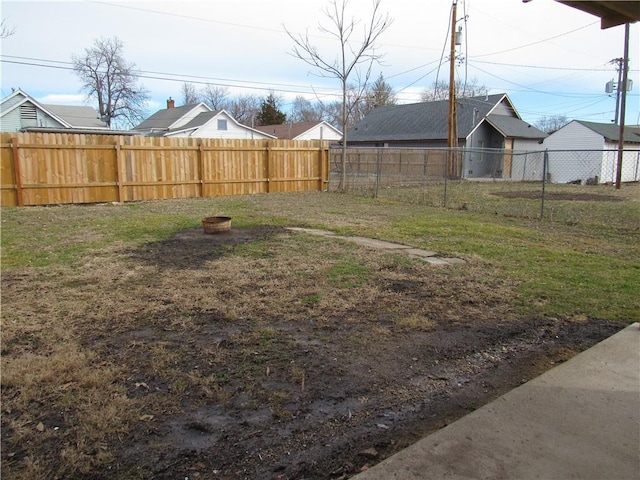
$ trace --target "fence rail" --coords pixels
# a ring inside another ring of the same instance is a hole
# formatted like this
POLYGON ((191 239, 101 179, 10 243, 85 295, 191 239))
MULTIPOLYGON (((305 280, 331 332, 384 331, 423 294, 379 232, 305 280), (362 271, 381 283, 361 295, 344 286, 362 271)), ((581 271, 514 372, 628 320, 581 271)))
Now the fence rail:
POLYGON ((277 192, 325 190, 328 183, 328 142, 310 141, 161 138, 97 135, 26 133, 2 133, 0 165, 1 206, 45 205, 50 204, 116 202, 194 197, 204 197, 277 192))

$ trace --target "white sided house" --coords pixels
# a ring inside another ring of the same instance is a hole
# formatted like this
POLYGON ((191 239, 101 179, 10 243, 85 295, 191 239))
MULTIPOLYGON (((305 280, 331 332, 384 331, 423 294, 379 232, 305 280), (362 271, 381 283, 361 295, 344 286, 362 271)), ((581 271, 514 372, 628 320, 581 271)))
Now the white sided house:
POLYGON ((331 143, 336 143, 342 140, 343 133, 325 121, 312 121, 310 122, 284 123, 285 124, 269 125, 256 127, 257 130, 274 136, 280 139, 297 140, 317 140, 328 141, 331 143))
MULTIPOLYGON (((543 143, 544 147, 548 152, 548 178, 555 183, 612 183, 616 181, 619 140, 619 126, 614 124, 606 124, 574 120, 547 137, 543 143)), ((640 126, 625 126, 621 178, 621 182, 629 182, 640 181, 640 126)))
POLYGON ((170 137, 216 138, 223 139, 244 139, 251 140, 274 139, 275 137, 239 123, 225 110, 200 113, 188 123, 179 127, 168 130, 163 136, 170 137))
POLYGON ((146 136, 164 136, 168 131, 179 129, 189 123, 200 114, 213 111, 204 103, 190 104, 179 107, 175 107, 175 101, 170 98, 167 101, 167 108, 158 111, 132 129, 137 133, 146 136))
POLYGON ((18 88, 8 96, 0 100, 0 131, 5 132, 58 132, 103 134, 112 132, 106 123, 98 118, 98 113, 94 108, 87 106, 46 105, 41 103, 18 88))

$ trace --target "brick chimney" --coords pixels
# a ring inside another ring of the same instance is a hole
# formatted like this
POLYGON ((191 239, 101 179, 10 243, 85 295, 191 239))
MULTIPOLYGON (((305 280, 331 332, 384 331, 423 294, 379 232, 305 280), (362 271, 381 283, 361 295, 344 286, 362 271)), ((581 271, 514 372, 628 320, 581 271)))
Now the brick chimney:
POLYGON ((170 96, 169 99, 167 101, 167 109, 170 109, 175 108, 175 102, 170 96))

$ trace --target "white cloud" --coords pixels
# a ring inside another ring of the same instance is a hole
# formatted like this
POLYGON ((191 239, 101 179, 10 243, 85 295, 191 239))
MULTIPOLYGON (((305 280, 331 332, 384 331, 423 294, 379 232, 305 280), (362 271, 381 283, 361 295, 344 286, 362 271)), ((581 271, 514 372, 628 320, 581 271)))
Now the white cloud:
POLYGON ((83 106, 87 104, 85 95, 73 94, 48 94, 35 99, 42 104, 47 104, 72 105, 83 106))
MULTIPOLYGON (((170 95, 180 104, 182 82, 204 82, 227 87, 230 95, 251 94, 263 97, 271 90, 288 100, 300 94, 312 100, 315 92, 327 99, 341 88, 336 79, 317 77, 318 71, 291 55, 292 41, 285 33, 284 27, 298 34, 307 31, 322 52, 334 56, 337 43, 317 29, 318 24, 331 25, 321 10, 329 5, 329 0, 108 1, 104 2, 39 2, 24 0, 2 2, 3 15, 16 27, 16 34, 2 40, 2 95, 8 94, 13 86, 49 103, 85 104, 78 79, 69 66, 73 54, 81 54, 98 37, 117 37, 123 41, 125 58, 147 74, 140 81, 152 95, 150 107, 163 108, 170 95)), ((550 0, 523 3, 518 0, 458 0, 458 18, 469 15, 464 27, 465 40, 463 55, 469 63, 456 68, 458 78, 476 78, 493 93, 508 93, 527 121, 534 121, 538 116, 571 113, 577 118, 589 120, 612 117, 616 103, 607 99, 603 85, 617 74, 610 60, 623 55, 623 26, 601 31, 597 18, 550 0)), ((437 79, 448 81, 448 35, 451 1, 382 0, 381 8, 395 20, 379 41, 380 52, 384 53, 383 64, 374 66, 372 79, 381 72, 392 88, 400 92, 400 102, 417 102, 420 93, 437 79)), ((631 76, 634 86, 627 103, 627 119, 640 119, 639 104, 638 35, 640 24, 631 25, 631 76)), ((351 11, 365 21, 371 0, 350 0, 351 11)))

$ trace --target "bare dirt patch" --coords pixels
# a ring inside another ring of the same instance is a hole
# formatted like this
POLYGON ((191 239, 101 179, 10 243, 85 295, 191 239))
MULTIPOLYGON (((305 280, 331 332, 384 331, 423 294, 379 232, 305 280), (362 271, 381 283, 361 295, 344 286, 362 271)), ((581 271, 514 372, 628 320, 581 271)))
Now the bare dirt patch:
POLYGON ((8 366, 14 376, 3 382, 2 449, 3 474, 8 478, 301 479, 336 479, 349 477, 616 332, 624 326, 600 319, 520 318, 509 307, 514 286, 483 274, 483 265, 436 268, 419 261, 329 239, 293 233, 277 227, 234 228, 225 234, 206 235, 199 229, 186 229, 170 239, 87 258, 83 264, 50 272, 15 269, 2 275, 3 308, 9 311, 3 331, 3 356, 17 360, 8 366), (41 361, 58 373, 35 378, 30 391, 25 379, 41 361))
MULTIPOLYGON (((625 201, 625 198, 618 196, 610 195, 606 195, 599 193, 571 192, 544 192, 544 198, 548 200, 577 201, 612 202, 618 202, 625 201)), ((502 192, 493 192, 492 195, 507 198, 538 199, 542 198, 542 191, 504 191, 502 192)))

